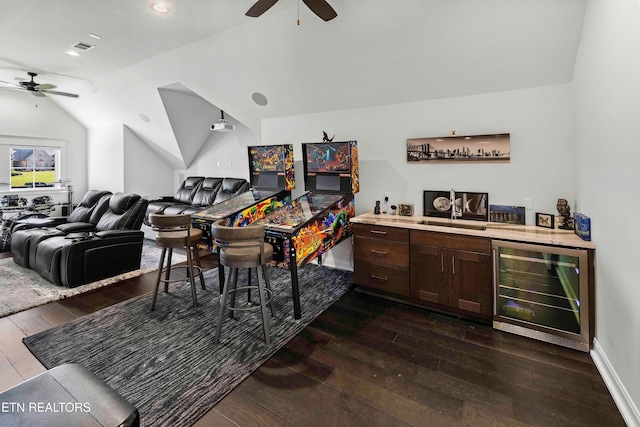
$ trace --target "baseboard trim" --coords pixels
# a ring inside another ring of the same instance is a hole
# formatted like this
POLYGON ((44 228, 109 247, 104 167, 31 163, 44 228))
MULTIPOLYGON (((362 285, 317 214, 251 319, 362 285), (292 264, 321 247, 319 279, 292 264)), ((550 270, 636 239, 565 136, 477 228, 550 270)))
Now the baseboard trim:
POLYGON ((340 260, 334 257, 327 259, 323 257, 322 262, 318 262, 317 258, 311 262, 313 263, 331 268, 344 271, 353 272, 353 268, 350 263, 345 261, 339 262, 340 260))
POLYGON ((634 403, 631 399, 626 389, 610 363, 598 341, 594 338, 593 343, 593 348, 591 351, 591 356, 607 387, 623 418, 629 427, 640 427, 640 413, 634 403))

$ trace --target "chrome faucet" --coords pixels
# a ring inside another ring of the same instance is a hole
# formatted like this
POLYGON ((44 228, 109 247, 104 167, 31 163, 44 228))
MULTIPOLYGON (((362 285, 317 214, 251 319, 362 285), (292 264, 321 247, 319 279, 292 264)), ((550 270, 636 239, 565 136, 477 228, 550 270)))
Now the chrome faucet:
POLYGON ((456 205, 456 199, 455 190, 451 188, 450 195, 451 215, 451 219, 453 220, 457 218, 462 216, 462 212, 461 210, 459 211, 456 205))

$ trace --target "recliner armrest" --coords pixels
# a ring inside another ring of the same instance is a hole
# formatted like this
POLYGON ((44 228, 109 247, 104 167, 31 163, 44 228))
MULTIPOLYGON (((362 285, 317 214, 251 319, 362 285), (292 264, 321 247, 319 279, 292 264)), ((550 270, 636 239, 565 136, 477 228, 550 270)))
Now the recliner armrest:
POLYGON ((56 225, 56 229, 65 233, 84 232, 91 231, 95 229, 95 225, 91 223, 79 222, 73 222, 71 223, 63 223, 57 226, 56 225))
POLYGON ((140 237, 140 236, 144 237, 144 232, 139 230, 103 230, 105 231, 96 232, 93 236, 103 239, 121 237, 140 237))

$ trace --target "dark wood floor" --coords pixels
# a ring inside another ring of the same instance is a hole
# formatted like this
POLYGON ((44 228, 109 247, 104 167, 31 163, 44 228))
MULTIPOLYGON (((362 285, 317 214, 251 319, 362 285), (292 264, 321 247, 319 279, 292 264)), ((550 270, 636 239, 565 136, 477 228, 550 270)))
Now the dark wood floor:
MULTIPOLYGON (((446 426, 625 426, 621 416, 588 354, 497 331, 487 326, 381 300, 350 291, 199 420, 196 426, 247 426, 251 425, 318 426, 392 426, 399 425, 446 426)), ((48 304, 0 319, 0 391, 46 370, 21 343, 22 338, 135 296, 151 292, 155 275, 148 274, 91 293, 48 304)), ((204 257, 204 264, 209 267, 216 266, 212 257, 204 257)))

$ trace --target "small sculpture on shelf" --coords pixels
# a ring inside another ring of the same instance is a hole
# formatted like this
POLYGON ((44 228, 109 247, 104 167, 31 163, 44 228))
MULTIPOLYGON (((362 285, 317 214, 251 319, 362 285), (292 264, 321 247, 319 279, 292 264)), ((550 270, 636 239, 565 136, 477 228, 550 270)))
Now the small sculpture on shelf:
POLYGON ((329 138, 327 133, 325 132, 327 131, 323 131, 323 142, 332 142, 335 136, 334 134, 331 138, 329 138))
POLYGON ((566 230, 573 230, 573 225, 571 220, 571 216, 570 205, 566 199, 559 198, 557 202, 557 209, 560 215, 559 215, 561 220, 558 228, 566 230))

